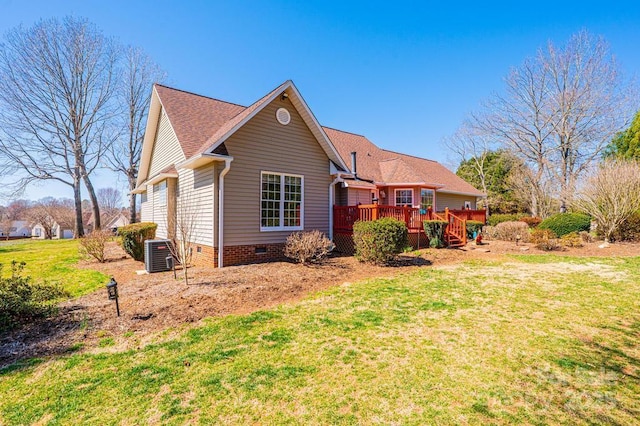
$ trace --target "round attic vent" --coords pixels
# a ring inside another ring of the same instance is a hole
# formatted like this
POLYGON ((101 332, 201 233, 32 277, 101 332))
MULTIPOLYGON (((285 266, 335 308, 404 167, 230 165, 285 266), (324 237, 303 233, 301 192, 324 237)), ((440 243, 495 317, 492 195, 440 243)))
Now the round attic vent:
POLYGON ((290 114, 288 110, 284 108, 278 108, 276 112, 276 117, 278 122, 283 125, 286 125, 290 123, 291 118, 290 114))

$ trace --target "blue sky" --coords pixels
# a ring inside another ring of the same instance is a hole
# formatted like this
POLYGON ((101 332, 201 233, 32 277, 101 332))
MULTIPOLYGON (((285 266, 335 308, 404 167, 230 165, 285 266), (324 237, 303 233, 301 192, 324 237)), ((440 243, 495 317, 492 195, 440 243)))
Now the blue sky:
MULTIPOLYGON (((584 28, 607 39, 627 76, 640 76, 640 2, 513 2, 459 2, 427 1, 418 2, 288 1, 111 1, 107 2, 81 1, 0 0, 0 33, 20 24, 29 25, 40 19, 70 14, 87 18, 99 26, 106 34, 143 48, 169 73, 168 84, 186 90, 246 105, 251 103, 287 79, 293 80, 320 122, 324 125, 364 135, 381 147, 446 162, 450 156, 441 140, 454 132, 464 117, 492 93, 502 89, 502 80, 512 66, 517 66, 549 40, 561 45, 574 33, 584 28)), ((31 199, 49 195, 72 197, 71 191, 63 186, 47 184, 32 188, 25 195, 31 199)), ((102 171, 95 182, 97 187, 114 186, 114 176, 102 171)), ((122 179, 117 185, 124 189, 122 179)))

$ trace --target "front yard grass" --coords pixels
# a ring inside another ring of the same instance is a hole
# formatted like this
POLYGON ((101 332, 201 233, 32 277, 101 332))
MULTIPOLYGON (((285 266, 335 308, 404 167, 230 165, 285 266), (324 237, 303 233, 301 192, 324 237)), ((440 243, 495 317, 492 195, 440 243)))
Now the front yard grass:
POLYGON ((99 272, 86 269, 79 269, 75 266, 81 257, 78 251, 78 240, 11 240, 9 241, 0 241, 0 261, 3 265, 3 274, 6 276, 10 274, 12 260, 27 262, 23 273, 32 277, 34 281, 46 281, 59 283, 71 296, 75 297, 89 293, 104 285, 109 278, 99 272))
POLYGON ((49 360, 35 359, 0 370, 0 424, 130 424, 134 423, 275 424, 638 424, 640 413, 640 301, 639 258, 616 259, 520 256, 503 261, 475 261, 402 276, 352 283, 315 295, 299 303, 249 315, 218 318, 177 334, 169 332, 152 344, 124 351, 110 341, 92 353, 76 354, 49 360))

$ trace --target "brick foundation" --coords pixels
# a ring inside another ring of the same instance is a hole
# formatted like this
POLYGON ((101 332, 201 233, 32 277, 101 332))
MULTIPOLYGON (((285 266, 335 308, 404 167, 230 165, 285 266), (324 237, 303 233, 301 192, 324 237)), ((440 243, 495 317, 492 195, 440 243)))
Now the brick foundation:
MULTIPOLYGON (((276 244, 258 244, 252 245, 230 246, 224 247, 224 266, 258 263, 285 259, 283 252, 284 247, 284 243, 278 243, 276 244)), ((192 257, 192 261, 194 265, 198 266, 217 267, 217 260, 218 253, 217 248, 203 245, 195 245, 192 257)))

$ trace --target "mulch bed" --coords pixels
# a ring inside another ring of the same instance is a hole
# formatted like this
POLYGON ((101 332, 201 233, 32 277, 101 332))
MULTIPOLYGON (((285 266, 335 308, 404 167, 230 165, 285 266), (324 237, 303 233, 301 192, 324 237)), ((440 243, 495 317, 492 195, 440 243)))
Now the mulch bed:
MULTIPOLYGON (((199 321, 203 318, 231 314, 244 314, 299 300, 311 293, 348 282, 377 277, 389 277, 434 265, 451 263, 473 258, 498 259, 507 254, 531 254, 544 253, 529 245, 492 241, 485 245, 476 247, 469 244, 464 250, 430 249, 401 257, 391 268, 358 263, 353 257, 333 257, 322 265, 308 266, 282 262, 236 266, 219 269, 196 267, 189 269, 189 284, 185 285, 178 270, 178 280, 174 279, 172 272, 138 275, 138 271, 144 270, 144 264, 128 258, 116 243, 109 243, 106 264, 88 260, 80 263, 79 267, 99 270, 115 278, 119 285, 121 317, 116 316, 114 303, 107 299, 106 290, 99 290, 91 294, 62 303, 57 317, 29 325, 0 336, 0 367, 31 357, 44 357, 67 353, 77 348, 81 342, 83 351, 94 350, 105 337, 114 338, 117 348, 138 347, 157 338, 159 332, 199 321)), ((640 244, 619 244, 601 250, 596 243, 555 253, 576 256, 640 256, 640 244)))

